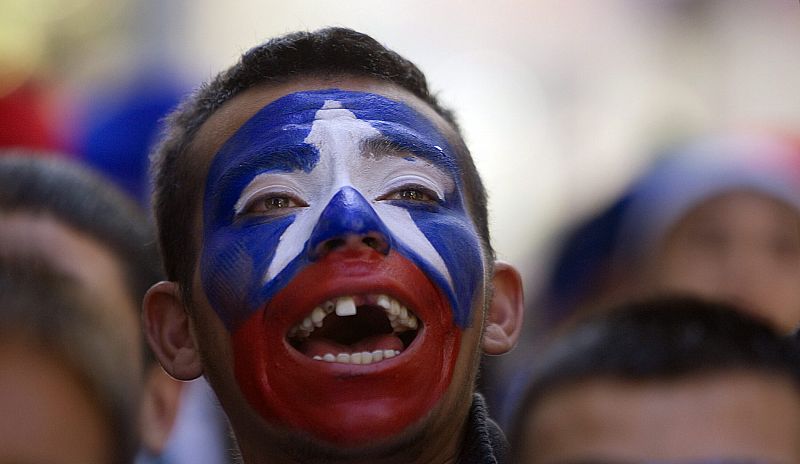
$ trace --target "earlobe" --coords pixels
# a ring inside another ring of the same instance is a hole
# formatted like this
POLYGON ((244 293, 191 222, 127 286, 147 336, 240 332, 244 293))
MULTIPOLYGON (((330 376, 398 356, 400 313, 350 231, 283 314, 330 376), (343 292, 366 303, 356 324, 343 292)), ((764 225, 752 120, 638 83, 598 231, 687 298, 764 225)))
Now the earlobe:
POLYGON ((521 279, 518 271, 508 263, 496 262, 493 278, 494 293, 489 308, 483 335, 482 346, 485 354, 496 355, 503 354, 511 349, 516 343, 521 330, 524 310, 523 293, 521 279))
POLYGON ((192 380, 200 376, 203 371, 199 352, 192 334, 190 326, 191 322, 183 304, 178 284, 174 282, 162 281, 154 285, 148 290, 143 303, 143 324, 147 340, 152 350, 164 369, 173 377, 180 380, 192 380))

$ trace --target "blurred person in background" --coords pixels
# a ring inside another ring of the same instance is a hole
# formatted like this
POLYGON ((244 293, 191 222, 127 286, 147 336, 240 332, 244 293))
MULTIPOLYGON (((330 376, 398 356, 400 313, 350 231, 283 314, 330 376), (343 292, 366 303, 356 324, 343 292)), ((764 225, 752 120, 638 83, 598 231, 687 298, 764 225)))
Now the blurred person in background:
POLYGON ((26 151, 14 150, 0 157, 0 249, 15 256, 29 256, 46 263, 58 271, 73 277, 76 284, 96 296, 99 317, 118 328, 117 334, 139 383, 144 385, 139 424, 143 457, 161 454, 172 430, 182 385, 165 374, 143 342, 139 312, 140 302, 149 286, 161 278, 161 269, 152 228, 143 210, 114 186, 76 163, 50 156, 32 156, 26 151))
MULTIPOLYGON (((171 65, 149 65, 136 70, 134 74, 108 88, 94 89, 82 108, 80 122, 74 125, 73 139, 78 160, 111 181, 141 205, 149 209, 148 156, 152 145, 160 136, 161 121, 178 103, 188 87, 170 71, 171 65)), ((181 464, 218 464, 228 461, 231 445, 227 422, 209 385, 201 378, 185 384, 180 394, 179 407, 172 434, 160 453, 143 453, 139 458, 139 464, 145 464, 154 460, 160 463, 181 464)))
POLYGON ((544 331, 576 313, 631 298, 661 293, 688 293, 729 301, 766 318, 780 330, 789 333, 800 324, 800 244, 800 147, 792 138, 773 135, 740 133, 698 138, 669 150, 610 207, 574 229, 562 246, 550 284, 531 313, 544 331))
POLYGON ((35 464, 130 464, 138 444, 136 428, 141 384, 139 367, 130 355, 130 347, 127 343, 127 328, 105 316, 109 299, 80 281, 80 276, 56 268, 34 256, 6 254, 6 243, 0 253, 0 389, 0 462, 35 464))
POLYGON ((797 346, 758 317, 753 317, 732 305, 690 297, 678 298, 654 298, 618 306, 575 322, 542 354, 514 408, 510 409, 512 451, 518 464, 679 462, 684 463, 800 463, 800 353, 797 346))
POLYGON ((700 139, 679 148, 676 154, 659 162, 651 173, 640 181, 632 193, 629 207, 621 219, 620 229, 612 259, 612 277, 608 287, 609 298, 624 298, 656 293, 685 292, 730 302, 764 318, 785 334, 800 326, 800 233, 800 146, 787 138, 743 134, 700 139))
POLYGON ((739 132, 699 137, 672 145, 627 189, 606 208, 567 230, 555 253, 549 277, 539 294, 527 306, 526 330, 519 347, 509 360, 491 360, 490 375, 485 376, 485 390, 491 406, 496 407, 505 402, 508 381, 536 360, 537 352, 548 339, 559 336, 558 327, 574 317, 632 299, 661 294, 691 294, 730 302, 765 318, 783 333, 791 333, 800 323, 800 170, 800 146, 794 138, 776 134, 739 132))
MULTIPOLYGON (((78 160, 98 172, 113 183, 141 205, 149 209, 148 155, 162 128, 161 121, 179 102, 187 86, 169 72, 170 65, 158 66, 145 66, 112 87, 93 91, 90 99, 82 110, 83 116, 75 127, 74 142, 78 160)), ((180 393, 179 407, 171 435, 159 453, 144 453, 139 458, 139 464, 144 464, 156 460, 160 463, 179 464, 218 464, 228 461, 231 444, 227 421, 213 393, 203 378, 186 383, 180 393)))

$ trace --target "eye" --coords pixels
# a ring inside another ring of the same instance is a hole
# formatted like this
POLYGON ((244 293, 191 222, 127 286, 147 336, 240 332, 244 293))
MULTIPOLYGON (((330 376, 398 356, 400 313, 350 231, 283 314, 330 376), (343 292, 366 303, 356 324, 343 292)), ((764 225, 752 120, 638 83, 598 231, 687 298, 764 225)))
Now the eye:
POLYGON ((272 193, 258 196, 249 201, 245 207, 241 211, 240 215, 267 214, 280 214, 292 209, 302 207, 308 206, 305 202, 291 195, 280 193, 272 193))
POLYGON ((416 185, 400 187, 399 188, 379 198, 379 200, 394 200, 410 202, 431 203, 437 203, 441 201, 438 195, 430 189, 416 185))

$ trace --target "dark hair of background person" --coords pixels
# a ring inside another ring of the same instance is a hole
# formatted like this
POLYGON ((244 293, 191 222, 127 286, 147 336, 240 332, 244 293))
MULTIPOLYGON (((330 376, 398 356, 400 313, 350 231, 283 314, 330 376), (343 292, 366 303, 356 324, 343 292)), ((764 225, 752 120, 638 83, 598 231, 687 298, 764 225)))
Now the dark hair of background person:
POLYGON ((129 347, 122 344, 116 328, 100 317, 101 309, 93 307, 98 300, 71 276, 56 271, 43 261, 27 256, 0 255, 0 340, 13 343, 23 343, 50 353, 76 374, 81 383, 104 416, 112 442, 109 447, 113 454, 111 463, 130 464, 138 448, 137 421, 141 381, 134 377, 138 367, 130 365, 129 347))
POLYGON ((628 381, 667 381, 733 370, 755 371, 784 377, 793 382, 800 394, 800 351, 793 340, 781 336, 766 322, 744 313, 729 304, 685 296, 652 298, 624 304, 586 317, 564 331, 537 361, 523 392, 513 406, 514 417, 510 424, 512 450, 520 449, 522 429, 539 401, 559 388, 595 378, 618 379, 628 381))
MULTIPOLYGON (((125 284, 134 307, 138 308, 149 287, 164 278, 152 223, 141 207, 112 184, 88 169, 64 159, 42 156, 31 156, 30 152, 22 150, 6 150, 0 158, 0 214, 22 213, 35 215, 39 214, 46 215, 104 245, 116 258, 125 279, 125 284)), ((148 364, 154 363, 155 359, 147 346, 143 344, 144 358, 148 364)))
MULTIPOLYGON (((333 27, 311 32, 297 32, 270 40, 245 52, 239 62, 200 88, 179 106, 168 119, 162 139, 152 155, 151 174, 155 191, 153 201, 167 278, 180 284, 186 301, 190 301, 190 285, 196 254, 192 240, 197 198, 200 194, 198 187, 204 185, 205 172, 199 169, 204 163, 189 163, 191 143, 202 124, 227 101, 246 90, 261 85, 275 85, 306 77, 324 78, 351 77, 366 77, 396 85, 408 91, 426 103, 447 121, 460 136, 459 129, 453 114, 442 106, 430 91, 424 74, 412 63, 367 35, 349 29, 333 27)), ((459 136, 454 142, 468 196, 467 202, 487 251, 492 254, 489 236, 486 192, 469 153, 459 136)))
POLYGON ((29 152, 18 150, 9 150, 0 155, 0 213, 8 214, 13 213, 45 214, 104 245, 118 258, 132 299, 139 302, 151 285, 161 279, 162 272, 152 224, 142 208, 109 182, 80 165, 64 160, 50 157, 30 156, 29 152))

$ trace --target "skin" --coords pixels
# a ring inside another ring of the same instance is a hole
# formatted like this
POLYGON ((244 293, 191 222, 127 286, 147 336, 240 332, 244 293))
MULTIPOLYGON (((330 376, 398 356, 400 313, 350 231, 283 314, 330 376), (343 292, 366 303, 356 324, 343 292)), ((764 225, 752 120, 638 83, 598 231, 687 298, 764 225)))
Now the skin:
POLYGON ((141 336, 139 330, 140 325, 137 316, 139 312, 130 293, 127 289, 123 273, 116 257, 105 245, 45 214, 34 214, 23 212, 0 215, 1 224, 0 231, 0 249, 7 248, 10 253, 35 256, 50 264, 60 271, 76 277, 81 286, 104 300, 102 304, 97 306, 105 309, 103 316, 108 318, 118 329, 125 345, 130 347, 131 365, 141 367, 141 336))
MULTIPOLYGON (((177 378, 190 379, 204 373, 217 393, 237 436, 245 462, 297 462, 303 460, 333 462, 451 462, 457 457, 466 417, 469 408, 481 346, 488 354, 500 354, 511 348, 517 337, 522 311, 521 288, 517 271, 502 262, 497 264, 493 275, 485 275, 474 297, 470 319, 462 330, 451 319, 449 332, 458 334, 449 375, 439 393, 425 389, 407 392, 401 388, 372 396, 362 404, 347 405, 349 394, 376 393, 364 386, 381 379, 396 369, 400 379, 413 372, 416 364, 404 361, 402 355, 379 366, 344 367, 298 359, 296 364, 324 377, 330 374, 344 382, 329 399, 348 434, 335 436, 317 426, 306 427, 259 404, 261 398, 242 379, 242 364, 237 368, 237 341, 208 297, 199 258, 192 286, 193 302, 184 306, 176 283, 164 282, 153 287, 145 300, 145 321, 149 340, 165 368, 177 378), (384 417, 372 417, 373 412, 385 410, 386 397, 393 398, 395 411, 403 412, 403 400, 417 404, 408 417, 387 426, 384 417), (364 431, 373 426, 379 431, 375 437, 364 431), (191 306, 191 319, 186 316, 185 306, 191 306), (489 296, 491 283, 494 287, 493 300, 489 296), (429 402, 420 409, 419 399, 429 402)), ((347 77, 340 79, 304 79, 277 86, 251 89, 229 101, 202 126, 193 143, 195 157, 208 173, 208 164, 222 146, 248 119, 271 102, 296 92, 336 89, 376 94, 407 105, 428 119, 445 138, 454 140, 455 132, 425 104, 403 90, 381 82, 347 77)), ((336 278, 324 273, 313 278, 332 296, 356 288, 360 270, 385 262, 374 250, 364 248, 364 241, 347 239, 339 250, 345 258, 335 261, 336 278)), ((270 344, 278 337, 246 337, 245 349, 252 342, 270 344)), ((198 201, 196 214, 198 231, 204 228, 202 202, 198 201)), ((431 343, 445 343, 446 336, 433 334, 431 343)), ((302 395, 287 392, 284 399, 291 403, 302 395)), ((195 245, 202 251, 208 238, 203 235, 195 245)), ((444 373, 437 370, 433 385, 439 384, 444 373)), ((412 293, 418 289, 393 287, 395 291, 412 293)), ((453 319, 449 309, 433 311, 453 319)), ((299 369, 287 360, 288 373, 299 369)), ((282 296, 280 292, 269 305, 277 304, 282 296)), ((314 386, 309 383, 296 386, 300 390, 314 386)), ((299 411, 297 417, 316 419, 299 411)))
POLYGON ((800 324, 800 261, 800 216, 795 208, 765 195, 747 191, 733 191, 712 198, 702 203, 682 218, 667 237, 662 248, 651 265, 652 286, 658 290, 687 291, 711 298, 721 298, 764 318, 786 333, 790 332, 800 324))
POLYGON ((786 463, 798 462, 800 458, 800 394, 796 385, 777 375, 738 371, 728 371, 709 375, 672 381, 631 382, 614 379, 594 379, 578 384, 562 387, 544 397, 530 414, 524 428, 523 448, 520 452, 522 464, 546 464, 586 462, 638 462, 653 461, 674 463, 719 462, 714 459, 753 459, 759 462, 786 463))
POLYGON ((111 463, 112 442, 107 421, 87 389, 81 383, 77 375, 61 361, 57 353, 43 351, 21 340, 5 339, 0 347, 0 400, 0 463, 57 464, 111 463))
MULTIPOLYGON (((142 370, 142 348, 140 311, 128 289, 123 270, 115 254, 102 243, 46 214, 31 214, 24 211, 0 215, 0 249, 8 248, 8 252, 38 257, 62 272, 75 277, 79 285, 104 301, 95 306, 104 310, 102 316, 110 321, 109 326, 115 327, 124 346, 130 347, 127 351, 131 358, 128 364, 142 370)), ((144 383, 140 429, 142 445, 153 453, 159 453, 164 447, 172 429, 177 412, 182 384, 170 377, 155 363, 147 368, 145 374, 133 373, 131 378, 144 378, 144 383)))

